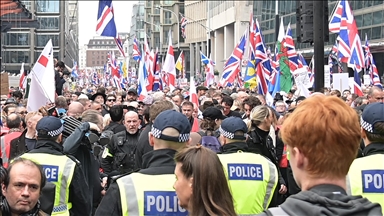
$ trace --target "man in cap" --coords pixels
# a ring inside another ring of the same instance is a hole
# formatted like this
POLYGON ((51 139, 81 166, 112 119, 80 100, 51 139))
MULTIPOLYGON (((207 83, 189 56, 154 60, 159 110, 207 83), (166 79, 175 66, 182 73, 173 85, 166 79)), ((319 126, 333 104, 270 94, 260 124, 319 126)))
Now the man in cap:
POLYGON ((90 204, 91 201, 87 189, 87 185, 79 162, 73 157, 64 155, 62 143, 62 133, 64 129, 61 120, 52 116, 47 116, 38 121, 36 126, 37 136, 36 148, 27 153, 23 154, 21 157, 29 159, 37 163, 42 165, 48 182, 55 184, 56 188, 56 195, 52 214, 55 215, 59 214, 66 215, 90 215, 91 211, 90 204))
POLYGON ((113 215, 117 216, 122 215, 133 215, 137 216, 148 215, 187 215, 186 210, 177 205, 177 198, 173 186, 175 180, 174 171, 175 167, 174 156, 177 150, 185 147, 190 141, 190 133, 191 127, 186 116, 174 110, 168 110, 159 114, 156 118, 149 134, 149 142, 154 148, 154 150, 144 155, 143 160, 144 168, 136 173, 134 173, 117 178, 116 182, 112 183, 96 212, 95 216, 113 215))
MULTIPOLYGON (((353 195, 361 195, 373 202, 378 202, 383 208, 384 204, 384 131, 384 106, 383 102, 376 102, 378 103, 373 103, 366 106, 363 112, 360 120, 361 128, 361 136, 363 139, 365 146, 363 153, 364 157, 355 159, 349 170, 349 192, 353 195)), ((382 208, 382 214, 384 214, 384 210, 382 208)))
POLYGON ((224 119, 219 129, 220 133, 220 140, 222 145, 220 154, 218 155, 222 163, 228 178, 228 182, 230 186, 235 204, 236 213, 242 215, 249 215, 259 213, 268 208, 270 204, 278 182, 278 172, 276 166, 270 161, 262 155, 248 152, 248 147, 245 141, 247 135, 248 129, 245 123, 241 118, 235 117, 231 117, 224 119))
POLYGON ((138 94, 136 89, 132 88, 130 88, 127 93, 126 97, 126 101, 130 102, 138 100, 137 99, 138 94))

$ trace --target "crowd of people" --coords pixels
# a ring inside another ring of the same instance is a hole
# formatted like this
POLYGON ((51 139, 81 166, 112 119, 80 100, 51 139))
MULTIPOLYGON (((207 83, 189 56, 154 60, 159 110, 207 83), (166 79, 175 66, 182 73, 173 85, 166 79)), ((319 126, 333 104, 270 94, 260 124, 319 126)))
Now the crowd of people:
POLYGON ((27 112, 23 91, 11 88, 10 95, 2 97, 1 116, 1 176, 2 188, 1 215, 194 215, 382 215, 384 202, 384 91, 377 87, 366 88, 365 97, 358 97, 347 90, 341 92, 336 90, 313 93, 307 98, 295 94, 295 90, 277 95, 273 104, 266 105, 265 96, 240 88, 227 88, 196 86, 199 106, 190 101, 188 88, 165 89, 151 93, 140 101, 135 86, 122 91, 116 88, 91 86, 70 91, 60 91, 54 102, 42 106, 39 110, 27 112), (72 128, 72 119, 80 124, 72 128))

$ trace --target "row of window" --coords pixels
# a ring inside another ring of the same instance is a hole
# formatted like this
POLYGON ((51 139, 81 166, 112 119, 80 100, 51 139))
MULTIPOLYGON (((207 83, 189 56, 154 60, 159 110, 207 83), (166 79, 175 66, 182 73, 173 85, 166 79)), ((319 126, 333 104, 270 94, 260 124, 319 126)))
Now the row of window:
POLYGON ((36 6, 36 12, 51 13, 59 13, 60 11, 60 1, 58 0, 35 0, 36 6))
MULTIPOLYGON (((32 45, 31 44, 30 37, 30 33, 6 33, 8 34, 3 34, 3 45, 26 46, 32 45)), ((36 46, 40 46, 44 47, 49 40, 50 39, 52 39, 53 46, 59 46, 59 35, 42 35, 38 34, 35 38, 36 38, 36 46)))
MULTIPOLYGON (((34 51, 34 57, 35 57, 33 61, 31 61, 31 51, 27 50, 28 51, 4 51, 2 52, 3 62, 6 63, 10 63, 17 64, 25 62, 23 63, 35 63, 40 55, 42 51, 34 51)), ((59 56, 59 52, 55 51, 54 52, 54 56, 59 56)))

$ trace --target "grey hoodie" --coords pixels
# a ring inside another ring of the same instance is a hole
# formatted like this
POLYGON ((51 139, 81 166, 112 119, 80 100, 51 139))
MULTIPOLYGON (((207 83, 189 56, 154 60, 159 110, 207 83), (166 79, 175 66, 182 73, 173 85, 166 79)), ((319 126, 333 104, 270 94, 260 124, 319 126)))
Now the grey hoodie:
MULTIPOLYGON (((377 203, 373 203, 361 196, 351 196, 347 195, 345 190, 338 186, 332 185, 319 185, 312 188, 308 191, 303 191, 289 197, 280 207, 285 213, 281 212, 272 215, 291 215, 289 216, 297 215, 299 216, 304 215, 319 216, 317 215, 326 216, 351 216, 364 215, 375 216, 382 215, 380 205, 377 203)), ((264 216, 271 215, 264 212, 258 216, 264 216)))

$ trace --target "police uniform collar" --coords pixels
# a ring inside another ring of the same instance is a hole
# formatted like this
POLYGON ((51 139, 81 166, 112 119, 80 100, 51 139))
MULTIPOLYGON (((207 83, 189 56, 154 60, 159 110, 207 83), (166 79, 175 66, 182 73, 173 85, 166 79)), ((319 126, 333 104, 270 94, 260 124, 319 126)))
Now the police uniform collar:
POLYGON ((161 149, 157 150, 154 150, 147 153, 143 155, 142 159, 143 159, 142 165, 142 169, 145 169, 154 167, 173 166, 174 168, 175 164, 174 157, 177 151, 172 149, 161 149))
POLYGON ((62 154, 63 150, 63 146, 60 144, 56 142, 49 140, 37 140, 36 144, 36 148, 34 149, 46 148, 53 149, 55 151, 61 152, 62 154))
POLYGON ((249 151, 248 148, 247 144, 244 142, 236 142, 232 143, 226 144, 220 147, 220 153, 223 154, 235 153, 239 151, 247 152, 249 151))
POLYGON ((384 143, 372 143, 368 145, 363 149, 363 156, 367 156, 377 154, 384 154, 384 143))

